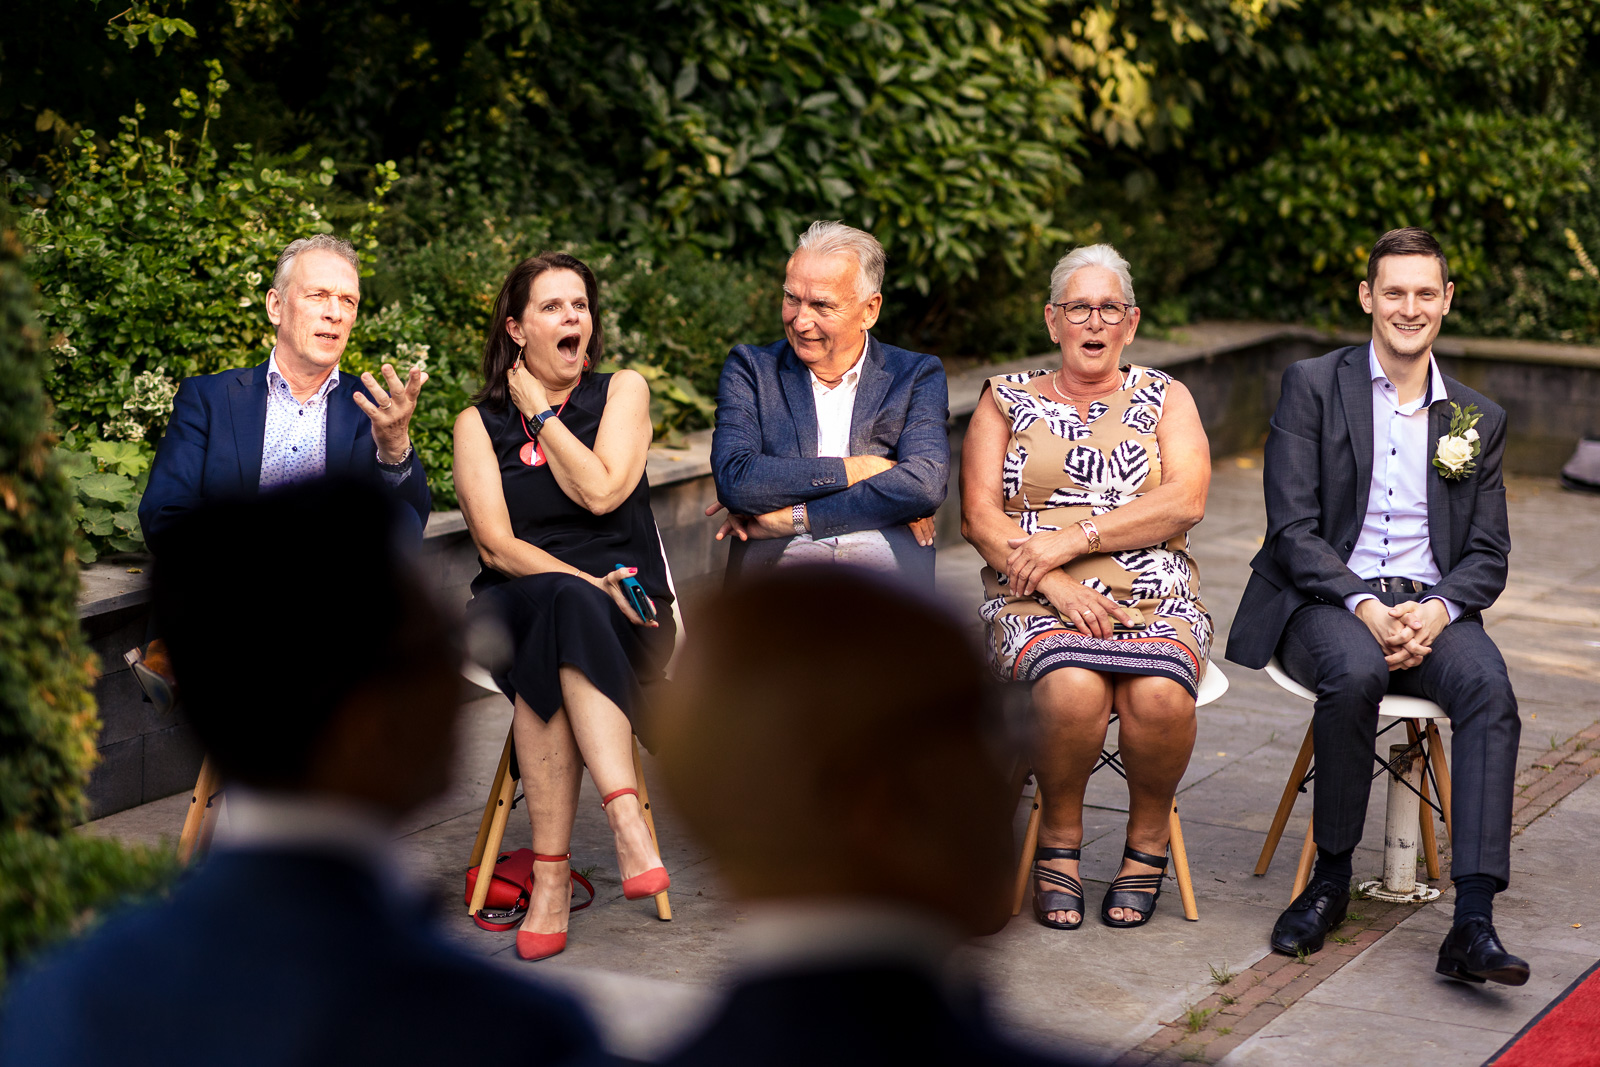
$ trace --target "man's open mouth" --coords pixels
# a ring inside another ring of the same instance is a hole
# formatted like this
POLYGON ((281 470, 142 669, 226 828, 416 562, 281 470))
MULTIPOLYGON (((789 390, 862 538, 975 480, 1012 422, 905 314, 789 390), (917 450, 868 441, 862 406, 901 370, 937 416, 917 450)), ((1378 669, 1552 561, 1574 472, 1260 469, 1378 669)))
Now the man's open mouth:
POLYGON ((339 340, 339 334, 331 332, 320 331, 315 334, 316 337, 329 341, 336 342, 339 340))

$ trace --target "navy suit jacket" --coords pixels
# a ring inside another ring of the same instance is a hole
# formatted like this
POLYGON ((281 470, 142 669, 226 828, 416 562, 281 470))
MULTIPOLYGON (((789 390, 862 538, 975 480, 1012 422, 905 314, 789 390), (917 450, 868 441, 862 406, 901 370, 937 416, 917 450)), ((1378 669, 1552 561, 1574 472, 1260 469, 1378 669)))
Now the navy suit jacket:
MULTIPOLYGON (((259 487, 267 411, 267 361, 255 367, 184 379, 175 397, 172 415, 161 443, 138 512, 147 543, 155 551, 161 536, 172 521, 207 501, 256 493, 259 487)), ((343 372, 338 385, 327 395, 326 474, 368 477, 381 482, 369 417, 353 402, 360 378, 343 372)), ((431 508, 431 495, 419 456, 413 450, 410 473, 394 491, 417 516, 419 538, 431 508)))
POLYGON ((930 979, 909 968, 885 964, 768 975, 736 985, 723 1009, 697 1038, 660 1062, 669 1067, 725 1067, 748 1064, 782 1067, 828 1064, 832 1067, 879 1067, 886 1064, 914 1064, 920 1067, 1065 1067, 1082 1061, 1067 1054, 1044 1055, 1005 1042, 983 1016, 978 1003, 953 1003, 930 979))
MULTIPOLYGON (((898 464, 891 470, 849 486, 842 458, 818 458, 818 421, 810 372, 786 340, 762 347, 741 344, 732 350, 721 371, 711 462, 719 500, 733 513, 753 516, 805 502, 813 536, 823 538, 861 530, 882 530, 905 574, 932 586, 934 549, 918 545, 906 524, 934 513, 945 498, 949 471, 947 382, 938 358, 885 345, 869 334, 861 363, 849 439, 850 454, 888 457, 898 464)), ((735 577, 743 567, 777 560, 791 538, 732 543, 728 576, 735 577)))
MULTIPOLYGON (((1272 418, 1265 451, 1264 475, 1268 528, 1229 634, 1226 658, 1251 668, 1262 668, 1275 652, 1291 613, 1301 605, 1316 601, 1342 605, 1346 596, 1371 590, 1347 565, 1365 520, 1373 461, 1373 408, 1368 346, 1363 343, 1290 365, 1283 376, 1281 398, 1272 418)), ((1506 429, 1505 410, 1478 393, 1446 377, 1447 396, 1430 404, 1427 488, 1429 544, 1442 577, 1430 592, 1459 604, 1465 616, 1491 606, 1505 586, 1510 544, 1502 466, 1506 429), (1449 432, 1453 404, 1478 407, 1481 451, 1472 474, 1448 481, 1431 464, 1437 440, 1449 432)))
POLYGON ((14 981, 0 1017, 0 1062, 33 1067, 120 1065, 127 1067, 253 1067, 430 1064, 554 1064, 595 1055, 595 1037, 583 1009, 563 994, 546 990, 446 944, 426 925, 421 908, 395 898, 370 870, 327 853, 244 850, 214 853, 160 904, 129 911, 14 981))

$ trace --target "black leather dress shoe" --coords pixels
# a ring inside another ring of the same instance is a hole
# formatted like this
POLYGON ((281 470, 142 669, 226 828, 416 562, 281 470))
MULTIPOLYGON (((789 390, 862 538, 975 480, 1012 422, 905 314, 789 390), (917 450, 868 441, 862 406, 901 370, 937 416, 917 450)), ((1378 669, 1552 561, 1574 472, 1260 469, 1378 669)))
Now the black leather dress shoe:
POLYGON ((1468 918, 1452 927, 1441 946, 1436 969, 1439 974, 1465 981, 1479 983, 1490 981, 1515 986, 1525 985, 1531 972, 1527 962, 1507 952, 1500 941, 1492 923, 1482 918, 1468 918))
POLYGON ((1273 929, 1270 942, 1272 950, 1289 955, 1316 953, 1322 948, 1327 934, 1345 920, 1350 898, 1348 887, 1331 882, 1313 881, 1280 916, 1273 929))

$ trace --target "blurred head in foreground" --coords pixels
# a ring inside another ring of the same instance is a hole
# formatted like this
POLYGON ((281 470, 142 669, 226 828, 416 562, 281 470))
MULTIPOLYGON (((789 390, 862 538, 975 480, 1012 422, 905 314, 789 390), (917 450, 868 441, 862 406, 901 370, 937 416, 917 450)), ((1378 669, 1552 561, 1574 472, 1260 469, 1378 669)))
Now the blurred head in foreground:
POLYGON ((458 698, 458 655, 445 621, 426 595, 397 536, 398 508, 378 488, 356 480, 326 479, 204 507, 173 527, 153 578, 156 624, 167 642, 187 717, 226 780, 264 791, 330 795, 397 816, 439 793, 447 783, 458 698))
POLYGON ((974 935, 995 932, 1007 918, 1013 804, 998 742, 986 670, 962 629, 938 605, 863 571, 829 565, 780 569, 727 591, 703 612, 660 717, 663 781, 694 833, 710 848, 732 888, 747 901, 810 898, 862 899, 921 908, 974 935))

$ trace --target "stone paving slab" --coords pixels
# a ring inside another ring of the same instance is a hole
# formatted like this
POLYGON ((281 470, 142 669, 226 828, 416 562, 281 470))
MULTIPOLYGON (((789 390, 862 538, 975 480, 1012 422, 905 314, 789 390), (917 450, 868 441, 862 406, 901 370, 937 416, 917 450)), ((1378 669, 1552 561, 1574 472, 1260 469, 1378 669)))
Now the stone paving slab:
MULTIPOLYGON (((1357 1043, 1464 1064, 1481 1062, 1572 977, 1559 977, 1600 952, 1591 838, 1600 787, 1587 786, 1591 758, 1568 741, 1600 717, 1600 565, 1572 571, 1573 549, 1600 541, 1600 499, 1563 493, 1550 481, 1516 478, 1509 483, 1514 550, 1510 587, 1486 621, 1507 658, 1525 713, 1519 762, 1527 792, 1556 775, 1565 783, 1519 799, 1519 825, 1537 822, 1513 844, 1514 889, 1502 898, 1499 920, 1514 948, 1526 946, 1538 981, 1493 1016, 1448 1029, 1356 997, 1376 977, 1435 998, 1415 1005, 1430 1018, 1455 1019, 1453 993, 1437 994, 1431 966, 1449 906, 1371 912, 1350 945, 1333 945, 1306 963, 1266 955, 1266 935, 1288 895, 1310 805, 1301 797, 1267 876, 1250 874, 1308 718, 1311 704, 1283 693, 1263 675, 1221 661, 1220 650, 1264 527, 1259 453, 1217 462, 1206 520, 1193 534, 1206 601, 1219 625, 1217 661, 1231 682, 1226 697, 1200 712, 1199 740, 1179 797, 1202 921, 1186 923, 1170 880, 1153 922, 1138 931, 1111 931, 1091 921, 1071 934, 1045 931, 1026 909, 1000 933, 965 947, 958 962, 986 978, 995 1015, 1023 1040, 1113 1060, 1139 1047, 1139 1061, 1159 1056, 1255 1064, 1289 1062, 1357 1043), (1212 972, 1240 972, 1238 990, 1258 1003, 1224 1005, 1212 972), (1218 1010, 1191 1035, 1187 1012, 1218 1010)), ((667 796, 653 796, 665 861, 673 875, 673 923, 658 922, 651 902, 623 901, 606 824, 591 783, 585 782, 573 841, 575 867, 592 867, 599 900, 573 918, 568 951, 534 966, 515 959, 513 935, 481 932, 463 914, 463 869, 510 718, 504 699, 477 691, 465 703, 454 785, 401 827, 400 857, 420 885, 441 900, 446 935, 518 976, 533 975, 578 991, 590 1005, 611 1049, 642 1058, 665 1052, 711 1010, 736 961, 742 912, 721 886, 704 850, 684 834, 667 796)), ((1113 774, 1094 778, 1087 797, 1084 875, 1092 911, 1117 865, 1127 789, 1113 774)), ((182 794, 100 820, 86 830, 139 840, 176 839, 188 798, 182 794)), ((980 562, 971 548, 959 544, 939 551, 940 589, 977 628, 980 562)), ((1380 871, 1385 788, 1375 782, 1358 876, 1380 871)), ((528 844, 529 827, 520 809, 508 824, 507 848, 528 844)), ((694 603, 684 606, 692 636, 694 603)))

